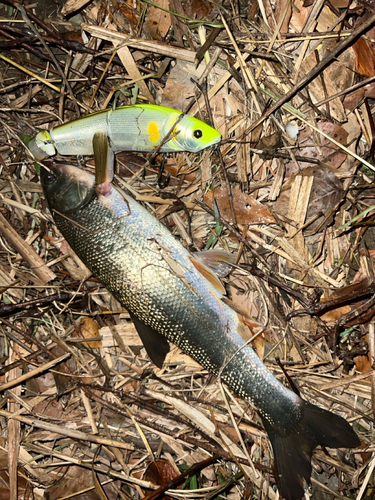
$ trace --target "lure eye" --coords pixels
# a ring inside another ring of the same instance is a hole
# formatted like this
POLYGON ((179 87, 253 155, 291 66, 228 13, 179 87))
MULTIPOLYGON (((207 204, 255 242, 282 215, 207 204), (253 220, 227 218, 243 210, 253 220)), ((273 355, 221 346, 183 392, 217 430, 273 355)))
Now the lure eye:
POLYGON ((202 130, 198 129, 196 129, 195 131, 194 129, 193 135, 196 139, 200 139, 203 135, 203 134, 202 130))

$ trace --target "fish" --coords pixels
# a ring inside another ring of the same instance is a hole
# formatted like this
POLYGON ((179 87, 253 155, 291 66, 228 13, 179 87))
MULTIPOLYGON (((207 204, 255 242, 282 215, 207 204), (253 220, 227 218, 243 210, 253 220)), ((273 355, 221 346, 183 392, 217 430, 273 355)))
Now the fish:
POLYGON ((94 155, 93 138, 96 133, 105 133, 109 140, 110 154, 119 151, 151 152, 160 146, 159 153, 167 153, 184 151, 195 153, 218 144, 221 139, 221 135, 217 130, 200 120, 170 108, 148 104, 139 104, 119 107, 115 109, 109 109, 93 113, 50 129, 39 132, 28 144, 28 148, 36 159, 40 161, 58 153, 62 155, 94 155), (169 134, 169 139, 163 143, 169 134))
POLYGON ((247 320, 224 302, 225 289, 211 268, 209 258, 190 253, 170 232, 167 228, 134 199, 111 184, 104 189, 97 185, 93 174, 73 166, 52 164, 49 170, 41 168, 41 183, 56 225, 75 252, 97 278, 128 311, 150 358, 158 367, 162 366, 171 342, 228 386, 233 393, 252 404, 256 409, 268 434, 273 450, 277 480, 282 496, 287 500, 298 500, 304 495, 305 487, 310 482, 312 451, 319 445, 335 448, 356 448, 360 443, 359 437, 344 418, 314 405, 283 385, 266 367, 242 335, 247 320))

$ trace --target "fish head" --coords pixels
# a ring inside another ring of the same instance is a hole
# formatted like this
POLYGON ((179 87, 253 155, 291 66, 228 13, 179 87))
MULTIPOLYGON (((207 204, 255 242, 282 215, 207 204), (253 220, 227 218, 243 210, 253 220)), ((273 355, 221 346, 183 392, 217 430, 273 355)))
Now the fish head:
POLYGON ((63 214, 73 212, 81 208, 90 202, 95 193, 95 180, 94 176, 83 170, 71 165, 63 165, 52 163, 48 165, 48 169, 43 167, 41 169, 41 181, 45 195, 49 205, 50 209, 63 214))
POLYGON ((172 132, 172 138, 167 144, 177 151, 186 151, 195 153, 219 143, 221 139, 221 135, 217 130, 200 120, 185 114, 179 121, 181 114, 171 114, 164 127, 165 136, 173 126, 174 122, 176 124, 172 132))

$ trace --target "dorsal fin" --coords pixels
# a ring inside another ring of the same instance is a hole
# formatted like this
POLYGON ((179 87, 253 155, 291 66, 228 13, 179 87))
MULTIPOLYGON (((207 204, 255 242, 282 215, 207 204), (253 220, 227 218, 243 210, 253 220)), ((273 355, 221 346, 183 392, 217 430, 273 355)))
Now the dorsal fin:
POLYGON ((225 293, 225 289, 224 287, 217 276, 210 268, 206 266, 203 262, 199 261, 192 256, 189 256, 190 259, 195 268, 212 284, 219 294, 224 295, 225 293))
POLYGON ((158 368, 162 367, 164 360, 170 349, 169 344, 165 337, 151 327, 147 325, 136 317, 136 316, 129 311, 130 316, 140 337, 145 348, 147 353, 152 361, 158 368))
POLYGON ((218 277, 223 278, 229 274, 236 259, 235 255, 221 249, 211 249, 197 252, 193 254, 194 258, 195 258, 211 269, 218 277))

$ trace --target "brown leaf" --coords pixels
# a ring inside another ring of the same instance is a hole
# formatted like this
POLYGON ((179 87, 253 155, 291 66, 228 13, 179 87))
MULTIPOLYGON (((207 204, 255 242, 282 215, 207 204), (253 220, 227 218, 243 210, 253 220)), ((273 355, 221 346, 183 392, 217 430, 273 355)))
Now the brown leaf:
MULTIPOLYGON (((184 19, 176 15, 171 15, 171 21, 173 29, 173 33, 178 45, 181 47, 185 47, 184 41, 184 37, 186 38, 191 48, 192 48, 193 43, 191 40, 191 35, 189 30, 187 26, 184 21, 184 19)), ((180 0, 170 0, 170 11, 175 13, 181 16, 186 16, 186 13, 182 4, 180 0)))
MULTIPOLYGON (((177 473, 170 463, 166 460, 160 460, 151 463, 146 470, 144 479, 160 486, 177 477, 178 475, 177 473)), ((159 498, 162 500, 173 500, 171 496, 165 495, 159 498)))
POLYGON ((368 372, 372 370, 372 365, 371 361, 367 355, 361 355, 353 358, 354 363, 355 361, 356 368, 359 372, 364 373, 368 372))
MULTIPOLYGON (((0 470, 8 470, 8 454, 6 450, 2 449, 0 449, 0 470)), ((5 441, 2 437, 1 439, 1 446, 4 447, 5 447, 5 441)), ((2 498, 1 495, 0 498, 2 498)))
MULTIPOLYGON (((327 312, 320 317, 327 323, 334 323, 342 318, 342 316, 350 312, 351 311, 351 307, 349 305, 345 305, 332 310, 327 312)), ((320 301, 324 302, 324 299, 320 301)))
POLYGON ((158 40, 163 40, 169 30, 171 23, 171 17, 169 13, 161 9, 169 9, 169 0, 154 0, 153 4, 154 3, 162 8, 151 6, 148 11, 147 22, 147 26, 150 33, 153 39, 158 40))
MULTIPOLYGON (((86 338, 99 337, 99 328, 97 322, 93 318, 87 317, 81 319, 80 328, 80 334, 86 338)), ((97 340, 99 341, 94 341, 84 342, 85 346, 93 348, 97 348, 101 347, 101 340, 97 340)))
MULTIPOLYGON (((68 467, 61 467, 58 471, 58 475, 62 478, 56 482, 46 490, 46 495, 49 500, 56 500, 63 497, 73 495, 78 492, 82 492, 79 496, 79 500, 101 500, 98 494, 94 489, 90 489, 94 484, 91 470, 86 470, 77 466, 72 466, 68 467), (87 487, 88 491, 84 491, 87 487)), ((118 496, 116 491, 112 484, 103 485, 108 500, 116 500, 118 496)), ((100 473, 99 477, 100 481, 104 481, 108 478, 100 473)))
POLYGON ((365 95, 365 88, 363 87, 352 92, 345 96, 343 103, 344 106, 346 110, 352 111, 356 108, 363 99, 365 95))
MULTIPOLYGON (((1 500, 11 500, 10 494, 9 483, 9 474, 7 470, 0 470, 0 496, 1 500)), ((21 468, 19 471, 21 473, 17 477, 17 481, 18 499, 21 500, 27 498, 26 492, 28 488, 28 483, 24 477, 25 473, 24 469, 21 468)))
POLYGON ((375 74, 375 52, 373 44, 369 41, 361 37, 353 46, 356 58, 356 68, 357 72, 363 75, 370 77, 375 74))
POLYGON ((220 10, 218 6, 214 2, 210 2, 206 0, 189 0, 184 4, 184 8, 186 15, 194 19, 203 19, 207 20, 212 21, 216 18, 220 10))
POLYGON ((130 28, 134 30, 137 26, 140 20, 140 16, 138 12, 125 2, 119 2, 116 0, 112 0, 112 2, 108 2, 108 8, 112 15, 115 22, 126 29, 130 28))
POLYGON ((341 8, 348 8, 351 2, 348 0, 330 0, 331 5, 338 9, 341 8))
POLYGON ((179 60, 171 69, 164 89, 161 104, 163 106, 170 107, 176 109, 184 109, 191 100, 191 96, 194 95, 194 91, 196 87, 194 82, 191 79, 192 75, 187 70, 187 66, 194 68, 193 64, 189 65, 184 61, 179 60))
MULTIPOLYGON (((327 163, 336 169, 339 168, 346 158, 346 153, 336 145, 323 136, 316 137, 310 128, 307 126, 299 132, 299 142, 300 148, 293 151, 297 155, 309 158, 313 158, 327 163)), ((318 128, 341 144, 345 145, 347 141, 348 133, 344 128, 331 122, 318 122, 318 128)), ((297 170, 295 162, 289 162, 285 165, 286 169, 286 177, 293 175, 297 170)), ((301 163, 299 168, 304 169, 314 166, 316 164, 305 162, 301 163)))
MULTIPOLYGON (((325 97, 325 93, 328 96, 332 95, 350 86, 353 80, 353 76, 355 64, 355 58, 354 51, 348 50, 334 62, 317 78, 313 79, 309 84, 308 91, 311 96, 318 101, 325 97)), ((329 102, 329 111, 331 116, 340 123, 345 121, 346 117, 342 102, 338 97, 329 102)), ((300 75, 305 76, 316 67, 317 61, 317 52, 311 51, 304 57, 300 67, 300 75)), ((337 46, 338 41, 324 41, 321 48, 319 58, 321 60, 332 52, 337 46)), ((331 16, 325 7, 319 17, 319 22, 320 30, 325 31, 333 20, 331 16)))
POLYGON ((36 414, 42 415, 46 417, 50 417, 56 419, 62 418, 63 410, 63 406, 59 400, 54 399, 52 400, 48 400, 42 401, 33 407, 33 412, 36 414))
MULTIPOLYGON (((232 193, 235 210, 236 219, 239 224, 267 224, 276 222, 274 218, 269 211, 268 208, 260 203, 251 196, 240 191, 240 189, 233 189, 232 193)), ((204 195, 204 199, 208 206, 213 207, 212 197, 215 197, 222 218, 233 223, 228 195, 227 188, 223 186, 208 192, 204 195)))
POLYGON ((286 6, 287 8, 287 12, 285 16, 282 24, 280 30, 282 32, 288 32, 289 23, 291 18, 292 12, 292 7, 290 2, 288 7, 287 7, 288 1, 289 0, 282 0, 277 2, 276 3, 276 7, 275 16, 277 23, 278 24, 279 24, 281 17, 284 13, 286 6))
MULTIPOLYGON (((315 165, 316 166, 306 168, 299 173, 293 175, 285 184, 279 197, 276 201, 274 207, 276 214, 283 216, 287 216, 289 209, 289 204, 290 190, 296 176, 298 175, 314 177, 310 195, 309 205, 306 216, 307 221, 316 215, 321 213, 321 216, 308 226, 307 231, 313 232, 320 227, 325 217, 329 216, 332 211, 344 194, 341 182, 335 174, 334 170, 328 167, 315 165)), ((330 223, 332 219, 328 218, 324 221, 324 227, 330 223)))
POLYGON ((296 1, 292 4, 296 7, 292 9, 292 15, 291 22, 295 29, 300 32, 302 31, 304 27, 310 12, 310 9, 304 5, 304 0, 294 0, 296 1))

